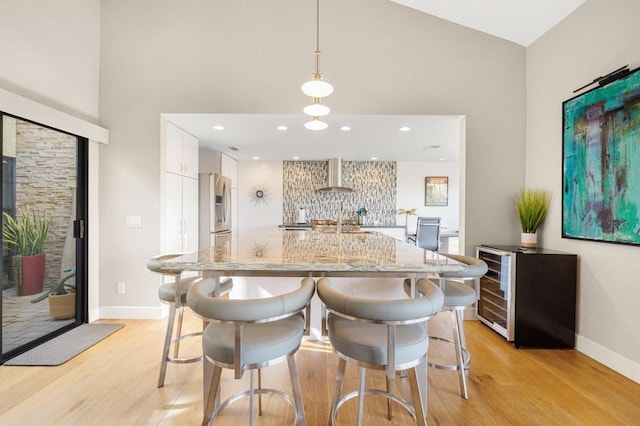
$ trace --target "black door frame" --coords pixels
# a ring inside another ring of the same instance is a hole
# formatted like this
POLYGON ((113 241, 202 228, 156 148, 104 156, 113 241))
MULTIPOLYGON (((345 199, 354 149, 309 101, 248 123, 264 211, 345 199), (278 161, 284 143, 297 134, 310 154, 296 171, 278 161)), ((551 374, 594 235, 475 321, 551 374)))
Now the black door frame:
MULTIPOLYGON (((2 138, 4 134, 3 117, 7 116, 60 132, 75 137, 77 141, 76 150, 77 160, 76 177, 76 219, 74 223, 74 235, 76 242, 76 312, 75 321, 48 334, 40 337, 24 345, 4 353, 2 351, 3 334, 0 330, 0 364, 80 325, 89 321, 88 293, 88 237, 89 233, 88 214, 88 208, 89 196, 88 192, 89 162, 89 142, 87 138, 22 117, 0 111, 0 157, 3 156, 3 147, 2 138)), ((3 303, 0 302, 0 326, 2 321, 3 303)), ((0 278, 2 275, 2 262, 0 262, 0 278)), ((0 185, 0 197, 2 197, 2 185, 0 185)), ((3 223, 0 219, 0 231, 3 223)))

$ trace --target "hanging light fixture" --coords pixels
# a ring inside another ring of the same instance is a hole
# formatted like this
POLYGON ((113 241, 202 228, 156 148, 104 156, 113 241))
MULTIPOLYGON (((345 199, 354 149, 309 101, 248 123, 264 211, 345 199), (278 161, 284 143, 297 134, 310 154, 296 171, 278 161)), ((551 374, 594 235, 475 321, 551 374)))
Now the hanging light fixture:
POLYGON ((309 121, 304 124, 305 128, 309 130, 315 130, 317 131, 326 129, 329 125, 327 123, 320 120, 319 117, 313 117, 313 119, 309 121))
POLYGON ((324 105, 320 104, 320 98, 314 98, 312 104, 307 106, 303 108, 303 112, 307 115, 314 117, 319 117, 327 115, 330 113, 330 108, 324 105))
POLYGON ((315 104, 315 98, 321 98, 330 95, 334 90, 331 84, 322 80, 322 75, 319 70, 320 49, 319 46, 319 0, 316 0, 316 40, 315 63, 315 72, 311 80, 303 84, 301 88, 304 94, 313 98, 315 104))

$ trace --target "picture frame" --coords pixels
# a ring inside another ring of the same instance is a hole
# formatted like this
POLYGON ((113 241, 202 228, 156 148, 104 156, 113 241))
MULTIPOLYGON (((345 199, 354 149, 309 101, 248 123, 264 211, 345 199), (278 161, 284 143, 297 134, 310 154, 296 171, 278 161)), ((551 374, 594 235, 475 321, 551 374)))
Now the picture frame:
POLYGON ((637 147, 640 130, 640 69, 636 69, 623 77, 583 93, 563 102, 562 197, 562 238, 632 245, 640 245, 640 151, 637 147))
POLYGON ((425 206, 448 206, 448 177, 444 176, 429 176, 425 178, 425 206))

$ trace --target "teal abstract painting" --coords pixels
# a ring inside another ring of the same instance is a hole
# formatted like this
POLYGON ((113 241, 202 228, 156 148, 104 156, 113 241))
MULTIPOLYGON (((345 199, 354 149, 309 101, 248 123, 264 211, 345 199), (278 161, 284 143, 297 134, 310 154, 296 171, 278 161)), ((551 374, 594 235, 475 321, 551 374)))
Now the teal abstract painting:
POLYGON ((625 77, 577 96, 563 103, 563 163, 562 238, 570 238, 640 245, 640 70, 634 70, 625 77))

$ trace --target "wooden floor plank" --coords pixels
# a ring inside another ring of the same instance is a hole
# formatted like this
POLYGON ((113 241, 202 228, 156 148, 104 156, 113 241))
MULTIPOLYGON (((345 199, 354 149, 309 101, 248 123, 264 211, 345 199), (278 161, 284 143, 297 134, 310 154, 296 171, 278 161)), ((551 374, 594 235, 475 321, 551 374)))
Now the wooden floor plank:
MULTIPOLYGON (((202 364, 169 365, 164 388, 156 388, 160 356, 166 321, 125 320, 104 322, 122 322, 125 327, 63 365, 56 367, 0 366, 0 424, 15 425, 199 425, 202 419, 202 364)), ((567 425, 637 424, 640 414, 640 386, 574 350, 516 349, 491 330, 475 321, 465 321, 465 328, 472 359, 468 376, 470 400, 460 398, 457 372, 429 369, 428 404, 428 420, 430 424, 458 424, 491 425, 526 424, 567 425)), ((327 425, 329 416, 329 407, 338 360, 327 342, 305 341, 296 356, 308 425, 327 425)), ((411 417, 398 406, 394 406, 394 419, 386 420, 386 402, 384 398, 367 396, 365 404, 365 425, 412 425, 411 417)), ((256 425, 272 426, 292 423, 294 414, 288 404, 278 398, 264 397, 264 416, 256 416, 256 425)), ((247 399, 232 404, 214 424, 236 426, 249 423, 247 399)), ((290 392, 287 362, 264 370, 263 385, 290 392)), ((222 386, 223 398, 248 388, 248 373, 242 380, 234 380, 230 372, 224 372, 222 386)), ((338 416, 340 426, 355 424, 357 400, 353 399, 344 405, 338 416)), ((430 333, 446 335, 452 331, 449 316, 439 315, 431 320, 430 333)), ((356 389, 358 378, 357 367, 347 365, 344 390, 356 389)), ((384 386, 383 371, 367 372, 367 386, 384 386)), ((450 348, 439 343, 431 346, 432 355, 441 358, 450 356, 450 348)), ((408 379, 398 377, 392 386, 406 397, 409 393, 408 379)), ((188 314, 184 324, 194 331, 201 328, 201 321, 188 314)), ((198 353, 200 346, 196 338, 184 344, 186 351, 198 353)))

